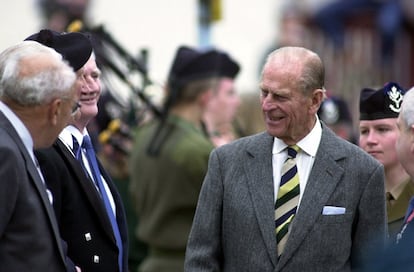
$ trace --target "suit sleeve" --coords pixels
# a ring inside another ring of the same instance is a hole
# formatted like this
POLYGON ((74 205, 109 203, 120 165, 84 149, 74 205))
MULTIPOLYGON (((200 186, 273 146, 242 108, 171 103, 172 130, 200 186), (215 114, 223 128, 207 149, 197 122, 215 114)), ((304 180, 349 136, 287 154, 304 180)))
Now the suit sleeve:
POLYGON ((213 151, 210 157, 208 170, 202 186, 195 215, 186 250, 185 267, 184 271, 219 271, 221 266, 220 262, 221 256, 221 239, 222 209, 223 186, 220 174, 221 171, 217 152, 213 151))

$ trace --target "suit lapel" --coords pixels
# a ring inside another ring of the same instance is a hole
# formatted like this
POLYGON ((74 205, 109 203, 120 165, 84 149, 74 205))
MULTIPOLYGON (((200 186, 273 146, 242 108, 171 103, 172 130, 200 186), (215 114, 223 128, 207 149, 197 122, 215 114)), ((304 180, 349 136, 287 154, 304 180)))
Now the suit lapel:
POLYGON ((90 202, 92 207, 95 211, 98 217, 101 222, 101 224, 105 231, 111 238, 115 242, 115 238, 113 234, 112 228, 104 206, 100 196, 92 180, 86 174, 82 167, 79 163, 75 158, 71 152, 62 141, 58 139, 55 144, 56 148, 57 148, 59 153, 63 155, 68 167, 69 167, 70 172, 74 173, 76 177, 75 180, 78 181, 81 187, 87 196, 87 200, 90 202))
POLYGON ((335 136, 325 128, 323 128, 322 137, 321 141, 304 193, 301 201, 300 206, 291 228, 288 242, 278 264, 280 270, 292 256, 297 248, 298 248, 308 233, 312 229, 315 222, 321 214, 323 208, 334 191, 345 170, 337 164, 337 160, 344 157, 336 147, 332 140, 335 136))
POLYGON ((274 217, 274 196, 272 164, 272 153, 273 137, 266 133, 262 133, 259 143, 256 141, 251 146, 247 147, 246 158, 244 165, 244 170, 247 177, 247 183, 252 199, 254 209, 259 225, 261 233, 263 237, 263 241, 268 251, 269 257, 272 261, 273 265, 276 266, 276 243, 274 217))
POLYGON ((36 168, 32 162, 31 158, 28 153, 26 156, 25 154, 26 165, 29 174, 42 201, 42 203, 48 215, 49 220, 58 246, 61 257, 64 262, 66 258, 63 251, 60 234, 54 211, 48 196, 46 192, 46 187, 40 177, 38 172, 36 168))

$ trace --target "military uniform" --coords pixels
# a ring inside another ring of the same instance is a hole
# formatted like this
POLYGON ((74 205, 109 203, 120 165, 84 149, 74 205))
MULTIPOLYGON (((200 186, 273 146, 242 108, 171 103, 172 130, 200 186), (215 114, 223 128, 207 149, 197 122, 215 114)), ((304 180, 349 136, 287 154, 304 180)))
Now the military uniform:
POLYGON ((147 243, 149 247, 149 254, 140 267, 140 271, 155 271, 159 272, 166 271, 170 272, 183 271, 184 258, 186 245, 197 203, 199 193, 207 168, 208 158, 213 146, 202 131, 189 122, 177 116, 170 114, 164 122, 162 133, 168 135, 159 148, 159 154, 152 156, 148 154, 148 147, 159 126, 159 120, 155 120, 138 129, 135 138, 135 145, 133 149, 130 163, 131 169, 131 183, 130 188, 139 219, 138 229, 136 233, 140 239, 147 243))
POLYGON ((389 237, 390 241, 395 241, 397 235, 401 228, 409 202, 412 196, 414 196, 414 185, 409 178, 407 180, 401 183, 389 192, 387 192, 387 205, 388 227, 389 237))
MULTIPOLYGON (((393 174, 393 176, 409 176, 399 164, 395 150, 393 150, 398 131, 397 124, 397 120, 404 95, 406 91, 395 82, 388 82, 382 88, 378 89, 365 88, 361 90, 360 97, 360 134, 359 144, 366 152, 370 153, 384 165, 386 176, 393 174), (394 158, 386 160, 386 157, 394 158)), ((386 187, 391 187, 392 189, 386 193, 386 200, 389 238, 391 242, 395 240, 397 235, 401 228, 410 199, 414 192, 414 187, 409 178, 405 180, 389 178, 391 179, 386 181, 386 187)))

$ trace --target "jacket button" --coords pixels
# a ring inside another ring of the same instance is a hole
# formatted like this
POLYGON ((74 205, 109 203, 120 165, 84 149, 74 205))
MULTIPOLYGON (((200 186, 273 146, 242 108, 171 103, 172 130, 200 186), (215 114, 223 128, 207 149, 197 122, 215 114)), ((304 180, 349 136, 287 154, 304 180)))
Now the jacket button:
POLYGON ((93 259, 94 263, 99 263, 99 256, 95 255, 94 254, 93 259))

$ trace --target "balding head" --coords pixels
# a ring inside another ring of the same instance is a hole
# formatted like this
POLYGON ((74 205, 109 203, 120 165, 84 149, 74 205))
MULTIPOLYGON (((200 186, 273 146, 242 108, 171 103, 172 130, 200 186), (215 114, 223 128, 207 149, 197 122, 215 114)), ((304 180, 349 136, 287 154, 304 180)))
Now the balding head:
POLYGON ((270 73, 279 69, 283 69, 290 72, 287 75, 291 80, 297 82, 297 88, 305 93, 309 93, 316 89, 323 89, 324 85, 324 67, 322 61, 318 55, 312 51, 302 47, 282 47, 272 52, 268 57, 262 73, 270 73))

